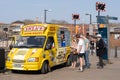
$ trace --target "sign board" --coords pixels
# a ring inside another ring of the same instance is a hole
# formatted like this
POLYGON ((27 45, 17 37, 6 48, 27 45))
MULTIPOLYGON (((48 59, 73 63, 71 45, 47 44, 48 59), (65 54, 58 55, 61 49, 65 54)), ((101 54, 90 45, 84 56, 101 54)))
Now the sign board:
POLYGON ((79 14, 72 14, 72 19, 75 20, 79 20, 80 18, 79 14))
POLYGON ((108 17, 108 19, 113 20, 118 20, 118 18, 116 17, 108 17))
POLYGON ((105 24, 101 24, 100 23, 99 28, 105 28, 107 26, 105 24))
POLYGON ((107 21, 110 20, 118 20, 118 18, 117 17, 105 16, 97 16, 97 22, 100 24, 107 24, 107 21))
POLYGON ((105 16, 97 16, 97 23, 102 24, 107 24, 107 17, 105 16))

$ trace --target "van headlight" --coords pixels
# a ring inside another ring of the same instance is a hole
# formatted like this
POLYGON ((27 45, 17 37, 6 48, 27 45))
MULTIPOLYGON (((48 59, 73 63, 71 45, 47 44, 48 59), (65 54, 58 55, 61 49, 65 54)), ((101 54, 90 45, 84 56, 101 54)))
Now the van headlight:
POLYGON ((29 62, 38 62, 39 60, 39 58, 37 57, 33 58, 29 58, 28 61, 29 62))

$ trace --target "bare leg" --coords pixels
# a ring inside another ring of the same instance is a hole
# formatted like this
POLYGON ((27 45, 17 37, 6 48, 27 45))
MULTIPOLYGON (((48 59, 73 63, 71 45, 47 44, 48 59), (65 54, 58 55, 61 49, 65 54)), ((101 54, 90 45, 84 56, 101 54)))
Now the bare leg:
POLYGON ((80 62, 79 70, 80 68, 80 71, 83 71, 83 60, 80 56, 79 60, 80 62))
POLYGON ((77 67, 76 66, 76 61, 74 61, 73 64, 73 68, 77 67))

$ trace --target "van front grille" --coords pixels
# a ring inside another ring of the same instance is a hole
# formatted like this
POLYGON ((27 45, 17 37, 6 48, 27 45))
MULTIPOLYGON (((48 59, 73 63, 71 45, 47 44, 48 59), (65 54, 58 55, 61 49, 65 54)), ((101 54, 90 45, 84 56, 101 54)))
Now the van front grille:
POLYGON ((22 60, 15 60, 14 58, 13 62, 16 63, 24 63, 26 61, 22 60))

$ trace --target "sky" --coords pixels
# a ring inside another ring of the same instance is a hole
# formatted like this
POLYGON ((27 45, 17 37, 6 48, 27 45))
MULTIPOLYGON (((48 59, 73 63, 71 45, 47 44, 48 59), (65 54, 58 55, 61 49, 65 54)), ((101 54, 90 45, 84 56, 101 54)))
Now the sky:
POLYGON ((77 23, 84 23, 88 24, 90 20, 89 16, 84 14, 86 14, 87 13, 92 15, 92 23, 96 23, 96 16, 98 15, 98 11, 96 11, 96 6, 95 8, 96 2, 102 2, 106 4, 105 12, 103 12, 101 11, 100 15, 105 16, 109 15, 110 16, 114 17, 118 17, 118 20, 110 20, 110 22, 120 23, 120 12, 119 8, 120 4, 120 0, 0 0, 0 22, 5 23, 11 23, 15 21, 20 20, 22 21, 26 19, 35 20, 36 20, 36 16, 40 22, 44 20, 44 11, 45 9, 48 10, 46 14, 46 21, 49 22, 52 20, 64 20, 70 23, 74 23, 74 21, 72 19, 72 14, 79 14, 80 16, 80 20, 77 20, 77 23))

